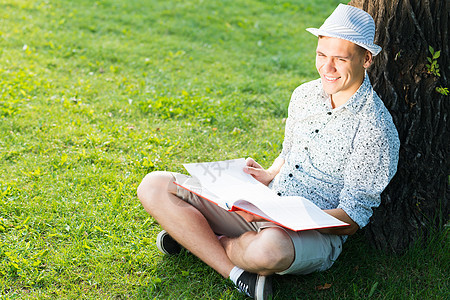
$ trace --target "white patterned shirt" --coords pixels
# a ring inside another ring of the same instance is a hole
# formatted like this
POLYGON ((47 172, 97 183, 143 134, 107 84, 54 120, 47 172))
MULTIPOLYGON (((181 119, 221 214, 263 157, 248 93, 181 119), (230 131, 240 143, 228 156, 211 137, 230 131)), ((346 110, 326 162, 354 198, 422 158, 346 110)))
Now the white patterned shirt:
POLYGON ((294 90, 290 102, 281 157, 286 161, 280 171, 269 186, 282 196, 302 196, 312 201, 322 209, 342 208, 362 229, 369 221, 373 207, 378 207, 380 203, 380 195, 396 172, 400 144, 397 131, 390 114, 374 90, 366 73, 363 83, 355 94, 342 106, 332 109, 330 97, 323 91, 320 79, 303 84, 294 90))

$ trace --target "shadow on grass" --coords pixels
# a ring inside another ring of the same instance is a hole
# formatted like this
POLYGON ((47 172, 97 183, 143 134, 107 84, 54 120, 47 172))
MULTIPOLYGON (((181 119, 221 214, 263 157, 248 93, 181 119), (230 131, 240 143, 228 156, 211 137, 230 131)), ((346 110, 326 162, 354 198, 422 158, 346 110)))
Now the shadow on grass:
MULTIPOLYGON (((350 238, 344 246, 344 251, 331 269, 321 273, 316 273, 304 276, 295 276, 289 275, 281 276, 275 275, 273 280, 274 294, 274 299, 396 299, 400 298, 415 299, 448 299, 449 244, 448 239, 448 231, 442 233, 431 242, 423 245, 417 245, 402 255, 388 254, 369 246, 362 233, 358 233, 350 238)), ((139 287, 137 299, 248 299, 234 289, 233 285, 230 281, 226 280, 190 253, 185 251, 177 256, 163 256, 155 269, 152 280, 145 286, 139 287)))

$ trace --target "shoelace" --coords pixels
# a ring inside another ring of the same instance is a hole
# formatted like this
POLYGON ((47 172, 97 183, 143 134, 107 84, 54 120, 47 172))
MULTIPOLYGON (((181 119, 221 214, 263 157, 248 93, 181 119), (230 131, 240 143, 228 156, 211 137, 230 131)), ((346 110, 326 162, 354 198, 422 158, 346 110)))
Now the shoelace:
POLYGON ((248 296, 250 296, 250 294, 248 292, 249 287, 248 284, 243 283, 245 282, 239 281, 237 284, 238 288, 248 296))

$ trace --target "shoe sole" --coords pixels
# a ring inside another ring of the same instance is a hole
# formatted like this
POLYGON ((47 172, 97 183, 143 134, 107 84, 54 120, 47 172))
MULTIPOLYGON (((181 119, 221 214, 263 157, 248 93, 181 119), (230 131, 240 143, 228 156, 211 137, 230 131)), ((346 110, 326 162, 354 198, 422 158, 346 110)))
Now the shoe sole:
POLYGON ((271 276, 262 276, 258 275, 257 278, 255 288, 255 295, 254 299, 257 300, 263 300, 272 299, 272 283, 271 276))
POLYGON ((158 247, 159 251, 163 253, 163 254, 170 255, 170 253, 164 248, 163 247, 162 239, 163 239, 165 235, 169 235, 168 234, 165 230, 162 230, 158 235, 156 241, 157 249, 158 247))

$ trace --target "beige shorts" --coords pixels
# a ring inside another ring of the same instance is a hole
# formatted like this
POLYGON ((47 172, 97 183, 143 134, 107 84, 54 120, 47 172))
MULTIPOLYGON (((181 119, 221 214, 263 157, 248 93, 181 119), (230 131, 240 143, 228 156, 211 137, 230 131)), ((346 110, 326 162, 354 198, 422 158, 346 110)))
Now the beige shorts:
POLYGON ((172 173, 175 179, 175 183, 181 184, 186 183, 195 187, 193 193, 177 186, 177 196, 197 208, 205 217, 216 234, 232 237, 237 237, 248 231, 259 231, 265 228, 272 227, 276 227, 281 228, 288 233, 294 245, 295 251, 295 257, 294 261, 288 269, 277 274, 306 274, 318 271, 322 271, 326 270, 332 266, 334 262, 342 251, 342 241, 339 236, 323 234, 315 230, 301 231, 293 231, 269 222, 248 222, 236 213, 227 211, 201 197, 195 194, 200 194, 202 188, 200 184, 196 179, 183 174, 176 173, 172 173))

